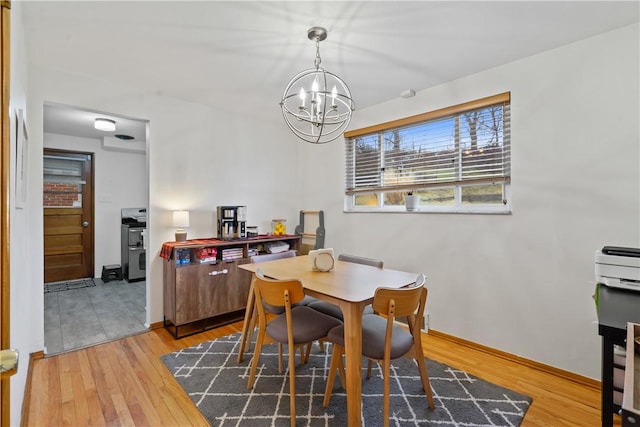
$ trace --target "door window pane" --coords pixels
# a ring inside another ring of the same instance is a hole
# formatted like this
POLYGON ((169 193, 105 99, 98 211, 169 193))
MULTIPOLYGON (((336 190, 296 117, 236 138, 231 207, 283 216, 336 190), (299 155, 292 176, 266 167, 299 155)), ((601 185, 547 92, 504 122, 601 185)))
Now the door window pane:
POLYGON ((77 159, 45 155, 43 159, 43 207, 58 208, 67 207, 82 208, 82 194, 84 182, 82 178, 82 171, 84 164, 84 159, 77 159))

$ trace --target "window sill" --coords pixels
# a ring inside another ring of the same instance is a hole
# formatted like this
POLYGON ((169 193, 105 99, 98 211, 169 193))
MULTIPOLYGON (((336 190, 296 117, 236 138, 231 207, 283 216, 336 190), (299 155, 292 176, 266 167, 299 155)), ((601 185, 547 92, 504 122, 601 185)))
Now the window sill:
POLYGON ((404 207, 386 208, 372 207, 374 208, 359 207, 347 208, 342 212, 349 213, 379 213, 394 214, 398 213, 403 214, 479 214, 502 215, 511 215, 511 207, 470 207, 462 209, 460 208, 445 207, 439 208, 421 208, 415 211, 407 211, 404 207))

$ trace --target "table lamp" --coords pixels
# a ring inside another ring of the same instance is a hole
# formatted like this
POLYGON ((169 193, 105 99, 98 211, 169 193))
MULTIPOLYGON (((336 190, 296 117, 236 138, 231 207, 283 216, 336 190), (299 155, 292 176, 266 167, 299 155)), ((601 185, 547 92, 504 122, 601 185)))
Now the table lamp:
POLYGON ((187 233, 183 228, 189 227, 189 211, 180 210, 182 211, 173 211, 173 226, 178 228, 175 233, 175 240, 178 242, 182 242, 186 241, 187 233))

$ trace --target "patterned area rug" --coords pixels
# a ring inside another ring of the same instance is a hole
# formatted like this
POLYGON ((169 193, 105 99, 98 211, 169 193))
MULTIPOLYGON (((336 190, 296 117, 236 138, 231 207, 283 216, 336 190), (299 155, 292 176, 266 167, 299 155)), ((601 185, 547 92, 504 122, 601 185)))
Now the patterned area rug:
MULTIPOLYGON (((288 372, 281 376, 277 369, 277 345, 264 345, 253 391, 247 389, 251 355, 246 355, 242 364, 237 364, 237 351, 240 334, 236 333, 165 355, 161 359, 212 426, 289 426, 288 372)), ((434 411, 429 410, 415 362, 403 358, 392 362, 390 426, 518 426, 533 399, 485 381, 427 358, 427 364, 436 407, 434 411)), ((305 365, 296 366, 296 406, 298 426, 347 426, 346 396, 338 378, 328 409, 322 406, 325 383, 325 373, 329 366, 331 351, 322 354, 315 344, 309 362, 305 365)), ((382 426, 382 382, 379 369, 374 369, 371 380, 365 380, 366 368, 363 373, 362 426, 382 426)))
POLYGON ((83 288, 97 286, 92 278, 88 279, 82 279, 70 281, 48 283, 44 285, 44 293, 57 292, 65 291, 67 290, 83 288))

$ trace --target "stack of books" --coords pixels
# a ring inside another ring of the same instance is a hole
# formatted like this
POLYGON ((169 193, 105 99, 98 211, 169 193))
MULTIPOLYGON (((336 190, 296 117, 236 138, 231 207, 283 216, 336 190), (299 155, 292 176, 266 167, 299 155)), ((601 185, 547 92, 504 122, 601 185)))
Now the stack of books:
POLYGON ((243 249, 241 248, 230 248, 228 249, 223 249, 222 252, 222 259, 225 261, 229 261, 243 258, 243 249))
POLYGON ((190 254, 190 250, 188 249, 176 249, 175 254, 175 259, 176 265, 183 265, 190 264, 191 260, 190 254))
POLYGON ((195 259, 201 263, 214 262, 216 261, 217 252, 217 248, 202 248, 194 250, 195 259))

